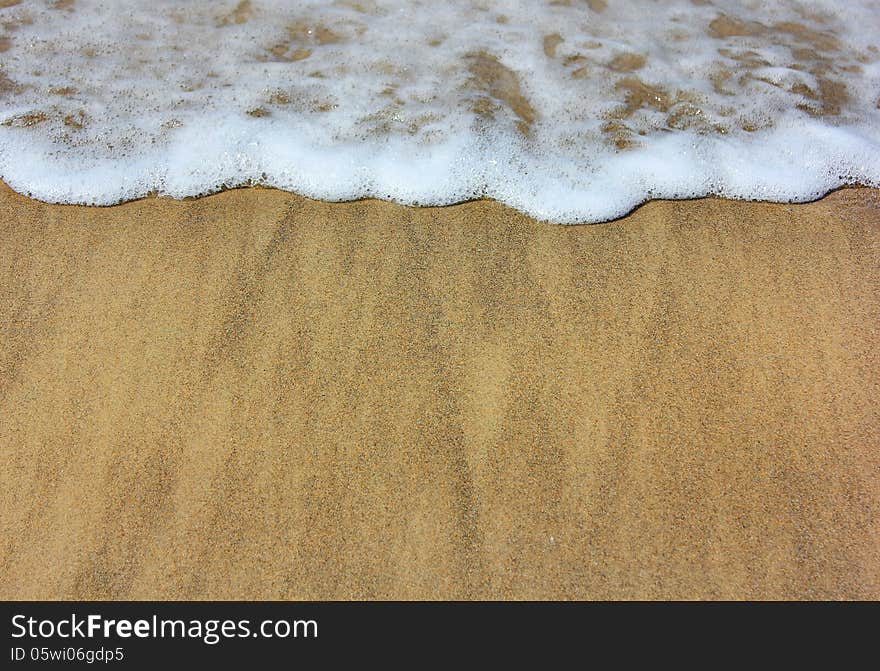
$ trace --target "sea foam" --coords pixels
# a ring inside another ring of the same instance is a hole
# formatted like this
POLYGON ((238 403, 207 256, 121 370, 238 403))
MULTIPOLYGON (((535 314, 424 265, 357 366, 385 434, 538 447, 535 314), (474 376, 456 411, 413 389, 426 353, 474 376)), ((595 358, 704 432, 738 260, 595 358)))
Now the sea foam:
POLYGON ((563 223, 601 221, 620 216, 648 198, 686 198, 712 194, 745 199, 803 202, 853 182, 880 187, 880 3, 869 0, 841 2, 754 1, 464 0, 441 2, 359 0, 206 2, 61 0, 8 2, 0 3, 0 175, 15 190, 49 202, 111 204, 152 192, 183 198, 244 184, 264 184, 331 201, 373 196, 408 204, 445 204, 491 196, 537 218, 563 223))

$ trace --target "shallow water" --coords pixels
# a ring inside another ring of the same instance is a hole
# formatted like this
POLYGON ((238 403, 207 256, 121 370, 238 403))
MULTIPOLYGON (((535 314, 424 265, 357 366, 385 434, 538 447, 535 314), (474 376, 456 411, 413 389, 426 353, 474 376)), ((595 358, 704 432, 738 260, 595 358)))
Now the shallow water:
POLYGON ((874 2, 581 1, 329 2, 172 2, 63 0, 59 2, 0 2, 0 176, 15 189, 47 201, 109 204, 155 192, 182 197, 248 183, 262 183, 333 201, 370 196, 417 204, 444 204, 488 195, 537 217, 559 222, 599 221, 619 216, 647 198, 716 195, 763 200, 808 200, 847 183, 880 184, 880 4, 874 2))

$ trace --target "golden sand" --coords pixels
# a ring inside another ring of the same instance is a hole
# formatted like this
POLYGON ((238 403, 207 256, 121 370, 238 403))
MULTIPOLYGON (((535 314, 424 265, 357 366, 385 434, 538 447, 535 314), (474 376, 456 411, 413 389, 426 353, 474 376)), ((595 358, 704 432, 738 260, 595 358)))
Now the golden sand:
POLYGON ((561 227, 537 223, 492 201, 421 210, 370 201, 328 205, 278 191, 246 188, 186 202, 152 198, 111 208, 47 206, 0 187, 0 598, 209 598, 880 598, 880 191, 847 189, 808 205, 752 204, 714 199, 649 203, 621 221, 596 226, 561 227))

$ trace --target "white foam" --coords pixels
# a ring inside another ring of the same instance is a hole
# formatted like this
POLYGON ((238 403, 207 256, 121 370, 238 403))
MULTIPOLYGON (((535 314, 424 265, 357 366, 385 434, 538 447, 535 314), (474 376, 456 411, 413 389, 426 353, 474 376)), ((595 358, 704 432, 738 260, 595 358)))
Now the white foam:
POLYGON ((411 204, 446 204, 476 197, 493 197, 538 218, 564 223, 609 220, 651 197, 683 198, 715 194, 736 198, 787 201, 809 200, 847 183, 880 184, 880 2, 839 2, 533 1, 374 2, 370 0, 218 3, 76 0, 72 2, 23 2, 0 10, 0 137, 0 177, 17 190, 49 202, 110 204, 155 192, 181 198, 248 183, 260 183, 331 201, 370 196, 411 204))

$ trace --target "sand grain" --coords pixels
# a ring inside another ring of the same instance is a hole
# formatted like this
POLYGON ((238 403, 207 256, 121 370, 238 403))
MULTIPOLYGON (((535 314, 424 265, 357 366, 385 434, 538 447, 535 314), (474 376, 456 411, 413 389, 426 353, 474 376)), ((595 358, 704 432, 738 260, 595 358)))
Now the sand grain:
POLYGON ((103 598, 821 598, 880 597, 880 441, 878 359, 880 312, 880 194, 870 190, 843 190, 809 205, 765 205, 716 200, 650 203, 619 222, 582 228, 541 225, 491 201, 417 210, 379 202, 326 204, 271 190, 244 189, 186 202, 149 199, 111 208, 48 206, 0 188, 0 598, 103 598))

